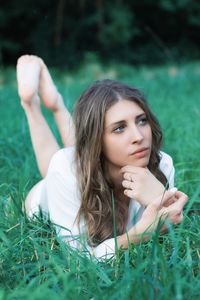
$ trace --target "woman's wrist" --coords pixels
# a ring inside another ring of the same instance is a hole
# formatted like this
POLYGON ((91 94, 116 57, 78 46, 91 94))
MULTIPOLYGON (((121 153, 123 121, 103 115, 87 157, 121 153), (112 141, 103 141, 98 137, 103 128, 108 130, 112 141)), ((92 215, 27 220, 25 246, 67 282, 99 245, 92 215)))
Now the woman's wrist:
POLYGON ((146 234, 146 230, 148 227, 148 225, 144 224, 147 222, 143 222, 142 218, 138 223, 131 228, 128 232, 122 235, 117 238, 118 250, 121 246, 124 248, 128 248, 129 242, 135 244, 140 243, 142 239, 143 243, 144 242, 150 237, 148 236, 150 235, 146 234))
POLYGON ((145 241, 149 238, 149 235, 145 233, 151 232, 150 231, 148 227, 149 227, 146 221, 144 218, 140 219, 136 224, 136 225, 129 230, 130 242, 132 239, 132 243, 137 243, 141 242, 142 239, 143 243, 145 241))

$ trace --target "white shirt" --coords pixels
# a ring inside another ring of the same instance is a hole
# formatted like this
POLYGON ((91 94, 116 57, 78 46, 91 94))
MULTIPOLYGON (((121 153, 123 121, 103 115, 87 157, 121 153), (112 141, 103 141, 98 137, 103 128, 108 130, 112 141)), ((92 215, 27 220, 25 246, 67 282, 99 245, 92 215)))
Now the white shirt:
MULTIPOLYGON (((100 257, 105 256, 109 257, 115 253, 115 242, 114 238, 106 240, 94 248, 89 247, 87 244, 80 241, 79 232, 76 221, 76 217, 80 206, 81 200, 80 194, 75 174, 74 155, 75 149, 73 146, 59 150, 52 158, 49 167, 47 175, 39 184, 35 192, 31 201, 31 207, 29 215, 31 217, 39 212, 39 206, 43 211, 48 213, 52 223, 56 225, 56 230, 59 236, 70 244, 70 246, 81 249, 86 248, 93 255, 100 258, 100 257)), ((164 173, 169 183, 169 188, 174 187, 174 169, 172 160, 170 156, 163 152, 160 152, 161 157, 160 166, 161 171, 164 173)), ((145 208, 138 202, 132 199, 131 198, 129 206, 127 229, 128 230, 140 219, 145 208)), ((81 232, 84 233, 84 220, 81 220, 81 232)))

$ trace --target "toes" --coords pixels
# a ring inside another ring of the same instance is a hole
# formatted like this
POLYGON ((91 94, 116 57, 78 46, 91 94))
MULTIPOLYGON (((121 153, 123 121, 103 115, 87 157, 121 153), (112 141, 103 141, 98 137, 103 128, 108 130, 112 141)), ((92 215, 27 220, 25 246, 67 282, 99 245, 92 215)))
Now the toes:
POLYGON ((38 57, 34 55, 23 55, 17 59, 17 66, 21 65, 19 64, 32 63, 32 62, 39 63, 41 67, 42 64, 44 64, 41 58, 38 57))
POLYGON ((39 78, 40 74, 41 68, 39 61, 39 60, 40 59, 33 55, 22 55, 17 61, 17 73, 18 89, 18 93, 22 101, 26 102, 30 102, 34 98, 38 91, 39 78))

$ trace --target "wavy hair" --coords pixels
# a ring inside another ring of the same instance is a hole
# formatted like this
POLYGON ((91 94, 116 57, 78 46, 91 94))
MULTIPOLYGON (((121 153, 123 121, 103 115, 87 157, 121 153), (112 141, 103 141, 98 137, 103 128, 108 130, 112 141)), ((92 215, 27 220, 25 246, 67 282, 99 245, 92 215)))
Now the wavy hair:
MULTIPOLYGON (((84 219, 87 237, 89 245, 96 245, 105 240, 114 236, 113 212, 112 201, 113 185, 105 171, 104 164, 104 156, 102 150, 102 138, 104 130, 104 123, 105 115, 108 109, 117 102, 124 99, 133 101, 139 105, 145 112, 152 131, 152 148, 148 166, 149 169, 159 181, 165 185, 167 182, 166 178, 159 168, 160 157, 159 152, 162 142, 162 134, 159 123, 153 113, 152 113, 144 96, 138 89, 117 81, 105 79, 105 80, 95 82, 84 91, 76 104, 74 115, 76 142, 76 147, 75 158, 78 184, 80 189, 81 199, 81 205, 77 217, 78 224, 80 225, 80 220, 83 215, 84 219)), ((125 232, 128 218, 128 206, 125 202, 119 201, 115 196, 115 209, 116 231, 118 236, 125 232)))

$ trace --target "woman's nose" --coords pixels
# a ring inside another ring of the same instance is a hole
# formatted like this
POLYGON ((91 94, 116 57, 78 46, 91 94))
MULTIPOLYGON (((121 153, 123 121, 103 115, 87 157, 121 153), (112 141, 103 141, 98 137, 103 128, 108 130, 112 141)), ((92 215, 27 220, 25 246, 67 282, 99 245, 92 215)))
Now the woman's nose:
POLYGON ((140 143, 143 139, 144 138, 141 131, 140 130, 136 125, 135 125, 131 127, 130 134, 131 143, 140 143))

